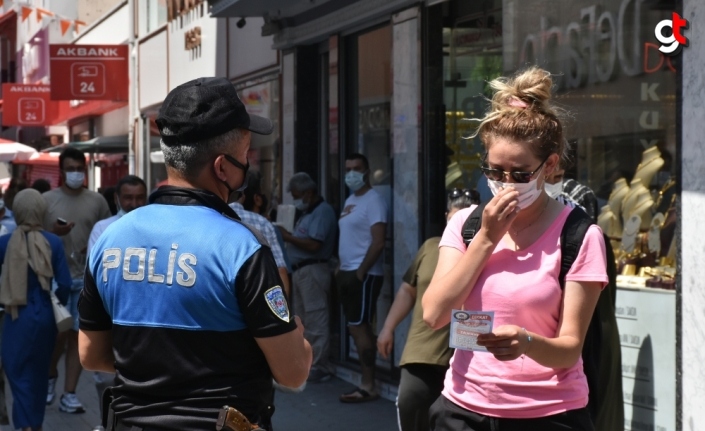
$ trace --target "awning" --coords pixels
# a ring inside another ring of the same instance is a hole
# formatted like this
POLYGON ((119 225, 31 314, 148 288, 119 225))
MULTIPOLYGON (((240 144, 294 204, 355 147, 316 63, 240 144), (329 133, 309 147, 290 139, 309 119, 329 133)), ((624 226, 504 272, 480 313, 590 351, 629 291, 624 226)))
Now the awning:
POLYGON ((28 160, 32 155, 38 153, 35 149, 27 145, 4 139, 0 139, 0 162, 8 162, 20 160, 28 160))
MULTIPOLYGON (((42 152, 59 152, 68 147, 75 148, 85 153, 102 154, 107 154, 128 153, 128 135, 118 135, 120 136, 99 137, 86 141, 70 142, 42 150, 42 152)), ((151 137, 150 144, 151 149, 159 148, 160 137, 151 137)))

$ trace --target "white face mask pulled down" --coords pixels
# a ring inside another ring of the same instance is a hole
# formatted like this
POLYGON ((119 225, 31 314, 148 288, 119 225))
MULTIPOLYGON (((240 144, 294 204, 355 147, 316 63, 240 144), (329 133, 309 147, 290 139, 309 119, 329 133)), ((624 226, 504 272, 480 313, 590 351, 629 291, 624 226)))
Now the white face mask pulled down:
POLYGON ((538 188, 538 175, 528 183, 505 183, 500 181, 488 180, 488 186, 495 197, 503 188, 514 188, 519 193, 518 200, 518 205, 519 209, 525 209, 535 202, 541 194, 543 190, 542 188, 538 188))
POLYGON ((562 192, 563 190, 563 180, 560 181, 554 184, 550 184, 546 182, 544 185, 544 188, 547 194, 553 199, 557 198, 562 192))

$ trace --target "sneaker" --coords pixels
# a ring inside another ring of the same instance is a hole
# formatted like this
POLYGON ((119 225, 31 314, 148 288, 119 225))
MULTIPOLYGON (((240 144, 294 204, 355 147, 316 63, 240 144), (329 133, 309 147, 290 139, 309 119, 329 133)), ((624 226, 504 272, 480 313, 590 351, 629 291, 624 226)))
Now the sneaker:
POLYGON ((60 399, 59 409, 61 412, 70 413, 74 414, 85 413, 85 409, 78 399, 74 393, 64 393, 60 399))
POLYGON ((98 426, 94 427, 92 431, 105 431, 105 428, 101 425, 96 425, 98 426))
POLYGON ((46 404, 48 405, 52 404, 55 398, 55 388, 57 380, 57 378, 49 378, 48 383, 48 389, 47 393, 46 404))
POLYGON ((331 379, 331 374, 321 370, 317 369, 312 369, 309 374, 307 381, 309 383, 321 383, 327 381, 331 379))

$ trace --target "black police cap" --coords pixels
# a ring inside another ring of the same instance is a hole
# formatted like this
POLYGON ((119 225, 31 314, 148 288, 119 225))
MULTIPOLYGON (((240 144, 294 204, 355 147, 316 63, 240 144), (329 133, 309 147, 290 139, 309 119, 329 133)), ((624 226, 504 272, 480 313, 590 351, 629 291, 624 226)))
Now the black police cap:
POLYGON ((273 123, 268 119, 247 113, 244 105, 240 99, 232 83, 225 78, 205 77, 187 82, 175 88, 168 94, 161 107, 156 122, 165 145, 194 143, 219 136, 236 128, 246 129, 258 134, 267 135, 273 133, 273 123))

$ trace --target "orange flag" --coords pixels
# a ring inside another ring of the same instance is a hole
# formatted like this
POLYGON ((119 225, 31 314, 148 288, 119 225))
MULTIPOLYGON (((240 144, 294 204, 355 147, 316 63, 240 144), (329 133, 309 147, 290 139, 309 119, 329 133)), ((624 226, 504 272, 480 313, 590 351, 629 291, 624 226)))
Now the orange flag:
POLYGON ((54 16, 54 13, 46 9, 40 8, 37 7, 36 10, 37 18, 37 22, 41 22, 43 15, 52 16, 54 16))
POLYGON ((4 0, 0 0, 0 8, 4 7, 4 0))
POLYGON ((32 13, 33 9, 29 7, 22 6, 21 8, 22 10, 22 22, 24 22, 29 16, 32 13))
POLYGON ((78 31, 79 24, 80 25, 85 26, 86 24, 85 22, 78 20, 74 20, 75 26, 75 30, 78 31))
POLYGON ((67 20, 60 20, 61 35, 64 36, 66 32, 67 32, 71 25, 71 21, 67 20))

